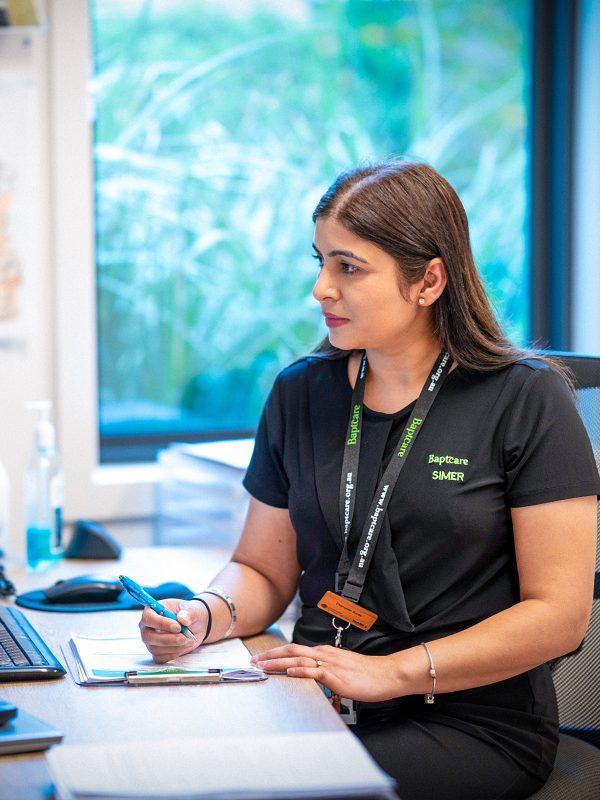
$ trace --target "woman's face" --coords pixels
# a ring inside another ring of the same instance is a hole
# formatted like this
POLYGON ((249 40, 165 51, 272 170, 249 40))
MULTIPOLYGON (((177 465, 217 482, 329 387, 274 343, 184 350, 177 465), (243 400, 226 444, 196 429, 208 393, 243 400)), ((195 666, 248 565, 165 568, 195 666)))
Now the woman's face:
POLYGON ((419 285, 410 286, 401 293, 398 280, 398 271, 394 259, 374 244, 355 235, 334 219, 319 218, 315 226, 314 249, 320 265, 319 275, 313 289, 313 295, 320 304, 328 329, 331 344, 343 350, 358 349, 394 350, 406 345, 408 339, 423 335, 426 316, 418 305, 419 285))

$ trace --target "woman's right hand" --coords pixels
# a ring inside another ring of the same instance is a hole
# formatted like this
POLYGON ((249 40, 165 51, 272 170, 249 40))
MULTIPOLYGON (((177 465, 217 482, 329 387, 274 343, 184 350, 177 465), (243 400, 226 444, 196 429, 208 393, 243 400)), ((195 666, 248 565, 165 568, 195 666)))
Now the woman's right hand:
POLYGON ((206 635, 206 630, 208 622, 208 614, 203 604, 197 601, 186 601, 178 599, 169 599, 160 602, 167 608, 177 615, 178 622, 158 614, 148 607, 144 609, 139 625, 143 642, 157 663, 164 663, 190 652, 197 648, 206 635), (197 641, 186 638, 181 632, 181 625, 186 625, 196 637, 197 641))

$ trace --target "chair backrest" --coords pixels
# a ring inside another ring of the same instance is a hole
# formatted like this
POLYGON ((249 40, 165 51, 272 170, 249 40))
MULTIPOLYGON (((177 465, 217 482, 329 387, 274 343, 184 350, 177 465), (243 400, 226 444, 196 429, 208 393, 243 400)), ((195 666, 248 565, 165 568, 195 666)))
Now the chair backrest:
MULTIPOLYGON (((576 736, 600 747, 600 512, 597 523, 597 551, 593 609, 589 628, 581 648, 576 654, 559 660, 554 669, 553 676, 557 694, 560 726, 564 732, 576 736)), ((545 353, 558 357, 572 373, 576 389, 578 408, 590 438, 597 464, 600 470, 600 357, 560 353, 545 353)))

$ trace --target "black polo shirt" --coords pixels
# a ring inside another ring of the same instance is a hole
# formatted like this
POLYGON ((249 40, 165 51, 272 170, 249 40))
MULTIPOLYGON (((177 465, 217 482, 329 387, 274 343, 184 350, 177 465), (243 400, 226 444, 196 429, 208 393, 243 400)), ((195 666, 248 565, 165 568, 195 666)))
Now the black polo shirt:
MULTIPOLYGON (((380 616, 367 634, 351 627, 344 638, 344 645, 366 653, 383 654, 456 632, 518 602, 519 591, 510 508, 600 493, 600 481, 589 442, 571 393, 560 376, 542 362, 531 360, 485 374, 456 369, 449 374, 427 418, 395 488, 360 602, 380 616)), ((279 375, 266 404, 257 433, 255 449, 244 483, 251 495, 269 505, 288 509, 297 537, 297 553, 302 572, 300 587, 302 613, 294 631, 294 640, 306 644, 334 643, 330 616, 315 607, 325 591, 334 588, 334 578, 343 540, 338 510, 341 467, 352 392, 347 375, 347 358, 308 356, 291 365, 279 375)), ((351 558, 378 482, 412 410, 413 404, 391 415, 365 409, 354 518, 349 540, 351 558)))

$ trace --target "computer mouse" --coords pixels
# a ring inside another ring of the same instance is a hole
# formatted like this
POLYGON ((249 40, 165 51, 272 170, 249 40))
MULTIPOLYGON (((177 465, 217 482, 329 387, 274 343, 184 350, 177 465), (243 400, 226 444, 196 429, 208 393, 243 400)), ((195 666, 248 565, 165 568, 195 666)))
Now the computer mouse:
POLYGON ((60 604, 106 603, 114 601, 123 589, 121 583, 115 577, 90 574, 58 581, 43 591, 48 602, 60 604))

